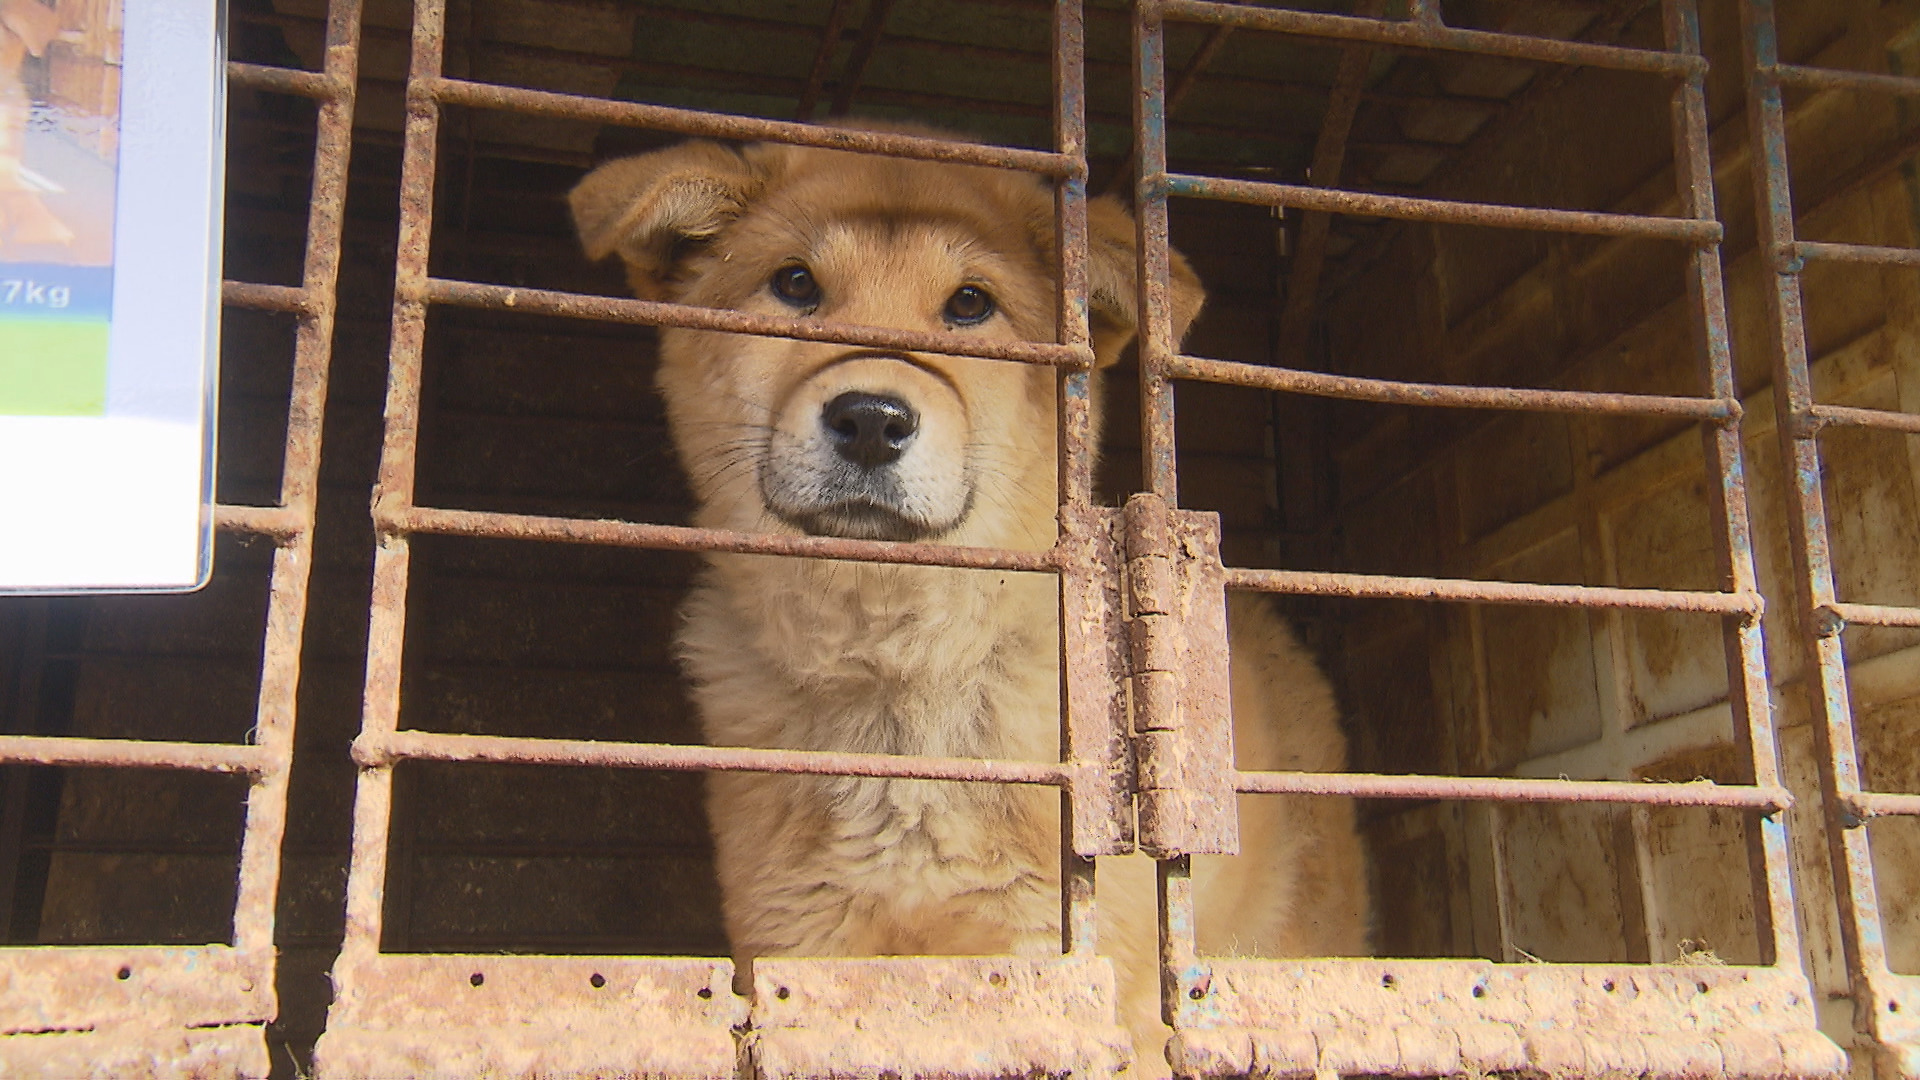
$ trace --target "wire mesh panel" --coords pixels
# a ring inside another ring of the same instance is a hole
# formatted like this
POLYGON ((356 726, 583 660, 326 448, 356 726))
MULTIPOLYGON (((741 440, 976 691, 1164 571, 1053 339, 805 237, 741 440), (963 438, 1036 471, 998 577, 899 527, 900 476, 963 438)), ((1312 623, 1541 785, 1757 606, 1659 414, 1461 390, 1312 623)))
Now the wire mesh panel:
POLYGON ((1773 331, 1768 340, 1775 381, 1774 400, 1782 459, 1789 478, 1793 566, 1805 648, 1813 671, 1802 681, 1818 750, 1817 763, 1844 957, 1852 987, 1856 1029, 1871 1040, 1874 1076, 1920 1076, 1920 1030, 1911 1003, 1920 985, 1913 974, 1893 971, 1866 823, 1878 818, 1920 815, 1920 795, 1871 791, 1863 780, 1855 710, 1841 634, 1850 626, 1920 627, 1920 608, 1840 600, 1820 438, 1828 431, 1858 428, 1920 434, 1920 419, 1909 413, 1820 403, 1815 391, 1806 333, 1802 275, 1812 262, 1920 266, 1920 253, 1910 248, 1800 241, 1796 236, 1783 90, 1838 88, 1876 95, 1920 96, 1920 79, 1782 63, 1772 0, 1745 0, 1741 12, 1749 85, 1746 110, 1755 145, 1753 174, 1761 247, 1771 281, 1765 297, 1773 331))
POLYGON ((1287 593, 1707 612, 1721 616, 1735 736, 1751 784, 1684 789, 1608 782, 1570 783, 1233 771, 1231 759, 1215 759, 1210 770, 1234 775, 1240 792, 1352 794, 1376 797, 1721 806, 1748 810, 1751 883, 1765 966, 1690 971, 1573 965, 1503 968, 1477 963, 1275 962, 1208 958, 1197 952, 1190 854, 1233 849, 1223 836, 1182 837, 1191 846, 1151 845, 1143 823, 1142 845, 1160 854, 1164 1012, 1178 1033, 1168 1051, 1178 1075, 1413 1074, 1504 1071, 1766 1076, 1838 1073, 1846 1060, 1816 1029, 1794 916, 1782 812, 1791 801, 1778 776, 1739 431, 1741 408, 1734 383, 1718 250, 1724 231, 1715 218, 1698 14, 1690 0, 1666 0, 1666 51, 1640 50, 1450 28, 1432 5, 1416 5, 1411 20, 1395 21, 1182 0, 1148 0, 1134 7, 1145 477, 1156 497, 1176 500, 1173 381, 1211 381, 1331 397, 1444 407, 1692 417, 1702 423, 1722 589, 1695 593, 1261 570, 1226 570, 1225 587, 1287 593), (1705 396, 1685 398, 1384 382, 1178 355, 1164 298, 1168 283, 1167 204, 1172 197, 1226 199, 1315 212, 1664 240, 1689 245, 1687 292, 1705 396), (1310 186, 1224 180, 1167 171, 1164 24, 1176 19, 1329 40, 1461 52, 1634 72, 1673 80, 1672 132, 1681 217, 1652 217, 1417 199, 1310 186))
POLYGON ((335 0, 327 11, 325 63, 319 72, 230 62, 230 84, 317 102, 318 118, 301 283, 294 287, 227 280, 222 295, 227 306, 288 314, 295 320, 293 371, 278 503, 271 507, 218 504, 215 525, 225 532, 266 539, 274 545, 254 733, 246 745, 21 735, 0 736, 0 763, 179 770, 241 776, 249 784, 231 943, 192 947, 49 947, 0 950, 0 1071, 39 1076, 266 1076, 269 1067, 264 1025, 277 1015, 275 914, 293 749, 302 637, 307 614, 323 417, 332 344, 359 50, 361 7, 358 0, 335 0))

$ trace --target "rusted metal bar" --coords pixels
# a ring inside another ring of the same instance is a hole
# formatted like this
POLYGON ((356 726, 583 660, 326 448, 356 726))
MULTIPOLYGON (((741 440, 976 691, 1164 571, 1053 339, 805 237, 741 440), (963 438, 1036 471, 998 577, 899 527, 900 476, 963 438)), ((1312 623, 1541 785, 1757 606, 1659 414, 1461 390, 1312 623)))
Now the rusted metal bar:
MULTIPOLYGON (((362 10, 360 0, 334 0, 328 5, 322 69, 319 73, 243 68, 239 77, 261 87, 314 98, 318 103, 312 173, 289 398, 278 515, 261 515, 254 523, 278 527, 269 591, 253 742, 267 765, 249 789, 236 888, 234 946, 270 972, 276 962, 275 916, 286 827, 305 622, 308 608, 324 412, 330 367, 356 91, 362 10)), ((262 990, 278 1005, 271 984, 262 990)))
POLYGON ((1850 603, 1832 601, 1816 609, 1815 615, 1821 627, 1843 624, 1920 628, 1920 608, 1903 606, 1850 603))
MULTIPOLYGON (((752 1069, 736 1040, 749 1021, 749 1000, 732 992, 733 964, 725 958, 615 955, 506 955, 478 952, 480 935, 462 934, 456 945, 463 953, 381 955, 360 969, 356 982, 337 991, 308 1076, 321 1080, 440 1076, 576 1078, 636 1076, 714 1080, 742 1075, 752 1069)), ((633 935, 619 939, 567 937, 565 945, 605 953, 633 947, 633 935)), ((526 948, 525 933, 500 943, 505 948, 526 948)))
POLYGON ((1857 792, 1843 797, 1843 810, 1854 818, 1856 824, 1864 824, 1876 818, 1899 816, 1920 816, 1920 794, 1868 792, 1857 792))
POLYGON ((1679 241, 1694 244, 1714 244, 1722 240, 1723 228, 1717 221, 1512 206, 1396 196, 1273 183, 1176 174, 1158 174, 1145 179, 1156 191, 1173 196, 1214 199, 1367 217, 1379 217, 1449 224, 1679 241))
MULTIPOLYGON (((1094 458, 1097 450, 1093 426, 1091 373, 1084 369, 1062 369, 1057 382, 1057 477, 1060 533, 1055 548, 1060 572, 1061 743, 1063 759, 1081 767, 1063 795, 1061 809, 1061 950, 1068 955, 1088 956, 1097 948, 1096 856, 1128 853, 1133 847, 1131 779, 1126 739, 1127 711, 1121 688, 1125 658, 1119 646, 1121 607, 1117 569, 1119 558, 1109 513, 1092 506, 1094 458)), ((1058 181, 1054 192, 1058 251, 1056 314, 1059 340, 1068 348, 1090 351, 1088 190, 1083 169, 1081 177, 1058 181)), ((1054 0, 1052 35, 1053 127, 1055 152, 1084 161, 1087 153, 1085 14, 1083 0, 1054 0)))
POLYGON ((788 556, 895 564, 930 565, 972 569, 1053 573, 1060 564, 1055 552, 952 546, 926 542, 902 542, 814 536, 787 536, 670 525, 534 516, 503 513, 399 506, 383 499, 376 507, 376 527, 382 536, 401 537, 413 533, 587 544, 665 550, 788 556))
POLYGON ((49 736, 0 735, 0 762, 18 764, 96 767, 164 768, 258 776, 274 766, 270 752, 258 746, 49 736))
POLYGON ((1820 242, 1797 241, 1786 246, 1790 257, 1808 261, 1832 261, 1879 265, 1920 266, 1920 249, 1887 246, 1820 242))
POLYGON ((428 277, 414 293, 431 302, 471 308, 644 325, 674 327, 834 343, 871 348, 987 358, 1066 367, 1090 367, 1093 360, 1091 348, 1046 343, 973 341, 966 334, 867 327, 814 320, 763 316, 745 312, 650 301, 521 288, 428 277))
POLYGON ((334 100, 349 92, 332 74, 241 62, 229 60, 227 68, 228 79, 231 84, 248 88, 308 98, 319 101, 334 100))
POLYGON ((1756 78, 1802 89, 1823 90, 1838 89, 1909 97, 1920 96, 1920 77, 1842 70, 1793 64, 1778 63, 1753 70, 1756 78))
POLYGON ((1142 471, 1145 487, 1172 507, 1178 506, 1173 392, 1167 370, 1178 344, 1173 338, 1170 286, 1171 269, 1167 189, 1158 179, 1166 174, 1167 120, 1164 29, 1156 2, 1138 2, 1133 10, 1133 106, 1137 175, 1135 184, 1136 260, 1142 471))
MULTIPOLYGON (((1316 304, 1320 275, 1324 266, 1332 216, 1324 211, 1311 211, 1302 216, 1293 253, 1282 308, 1275 336, 1275 360, 1291 366, 1302 362, 1316 304)), ((1314 187, 1333 188, 1340 184, 1348 141, 1375 52, 1374 48, 1355 44, 1345 46, 1331 87, 1326 115, 1316 141, 1307 181, 1314 187)), ((1352 14, 1365 18, 1378 18, 1384 9, 1384 0, 1360 0, 1352 14)))
POLYGON ((1804 413, 1812 427, 1837 426, 1861 427, 1920 434, 1920 417, 1914 414, 1866 408, 1813 404, 1804 413))
POLYGON ((307 527, 308 519, 299 509, 284 507, 263 507, 219 504, 214 507, 214 525, 219 531, 265 537, 281 544, 292 543, 307 527))
POLYGON ((1774 813, 1791 808, 1794 799, 1786 788, 1718 784, 1708 780, 1680 783, 1415 775, 1243 771, 1236 773, 1236 790, 1243 793, 1336 796, 1363 798, 1490 801, 1517 803, 1594 803, 1678 807, 1721 807, 1774 813))
POLYGON ((1007 783, 1062 786, 1070 781, 1073 769, 1063 764, 1015 761, 642 743, 627 743, 446 734, 417 731, 399 731, 385 734, 364 733, 354 741, 353 758, 363 768, 386 768, 401 760, 602 767, 668 770, 726 770, 768 773, 1007 783))
MULTIPOLYGON (((1168 92, 1165 108, 1169 118, 1198 83, 1199 79, 1232 35, 1234 27, 1218 26, 1213 28, 1201 46, 1188 61, 1168 92)), ((1137 149, 1131 145, 1106 187, 1107 192, 1119 191, 1133 180, 1137 149)))
POLYGON ((1205 999, 1211 983, 1212 967, 1198 954, 1196 905, 1193 893, 1191 856, 1179 855, 1156 863, 1157 912, 1159 921, 1159 951, 1161 1020, 1179 1030, 1195 1025, 1196 1003, 1205 999))
MULTIPOLYGON (((1058 238, 1058 295, 1056 313, 1060 346, 1078 359, 1091 359, 1088 264, 1090 248, 1087 175, 1084 167, 1078 176, 1056 182, 1056 231, 1058 238)), ((1055 7, 1053 72, 1055 152, 1085 162, 1087 151, 1087 124, 1084 9, 1081 0, 1057 0, 1055 7)), ((1087 506, 1092 502, 1094 461, 1097 450, 1092 423, 1091 375, 1083 368, 1061 372, 1058 393, 1058 494, 1062 506, 1087 506)))
MULTIPOLYGON (((1178 346, 1172 331, 1170 242, 1168 232, 1168 198, 1163 186, 1152 181, 1166 170, 1165 34, 1157 3, 1136 0, 1132 14, 1134 140, 1137 172, 1134 191, 1142 475, 1146 492, 1158 506, 1170 509, 1178 506, 1173 386, 1166 372, 1178 346)), ((1208 976, 1198 957, 1195 908, 1191 884, 1191 856, 1176 854, 1156 861, 1159 978, 1162 1021, 1174 1025, 1181 1019, 1185 995, 1208 976)), ((1138 658, 1129 656, 1128 672, 1139 669, 1138 658)))
POLYGON ((1174 1074, 1192 1080, 1231 1080, 1236 1077, 1459 1076, 1641 1077, 1645 1080, 1782 1080, 1839 1080, 1848 1075, 1848 1056, 1813 1027, 1805 979, 1795 970, 1753 965, 1585 963, 1495 963, 1483 960, 1318 959, 1282 961, 1208 957, 1209 978, 1183 1006, 1184 1022, 1167 1048, 1174 1074))
POLYGON ((1461 52, 1470 54, 1682 77, 1706 72, 1703 58, 1666 52, 1596 45, 1581 42, 1460 29, 1423 21, 1391 21, 1196 0, 1145 0, 1156 19, 1216 24, 1332 40, 1364 42, 1405 48, 1461 52))
MULTIPOLYGON (((417 462, 428 276, 441 105, 432 90, 439 84, 444 56, 447 0, 414 0, 400 192, 400 213, 382 450, 374 493, 375 506, 408 506, 413 500, 417 462)), ((358 982, 376 979, 387 879, 387 856, 392 823, 393 771, 389 765, 361 769, 356 783, 343 942, 334 973, 337 994, 329 1015, 348 1009, 354 996, 368 992, 358 982)), ((378 740, 398 730, 411 544, 406 534, 386 530, 379 535, 375 551, 360 738, 378 740)))
POLYGON ((271 957, 219 943, 195 946, 89 945, 0 949, 0 1045, 0 1057, 10 1075, 51 1078, 92 1077, 266 1077, 267 1047, 260 1030, 275 1013, 271 957), (208 1055, 200 1036, 215 1036, 221 1050, 208 1055))
POLYGON ((1737 419, 1742 412, 1738 400, 1498 387, 1481 387, 1405 382, 1345 376, 1181 355, 1172 359, 1167 374, 1176 378, 1344 399, 1410 405, 1631 416, 1669 416, 1716 422, 1737 419))
POLYGON ((801 91, 794 119, 801 122, 810 120, 824 86, 834 53, 841 39, 847 19, 850 15, 854 0, 833 0, 805 84, 801 91))
POLYGON ((1024 171, 1059 178, 1085 172, 1083 164, 1050 152, 949 141, 883 132, 861 131, 714 113, 474 82, 437 76, 410 80, 409 97, 430 98, 438 103, 653 129, 713 138, 762 141, 905 158, 1024 171))
MULTIPOLYGON (((1752 783, 1765 787, 1778 786, 1778 759, 1765 645, 1758 617, 1723 618, 1721 628, 1735 748, 1752 783)), ((1741 431, 1736 418, 1729 423, 1701 428, 1704 456, 1713 476, 1706 489, 1715 524, 1715 561, 1721 589, 1734 595, 1758 594, 1759 582, 1754 560, 1741 431)), ((1802 961, 1784 818, 1767 816, 1745 831, 1752 902, 1762 961, 1800 969, 1802 961)), ((1740 392, 1731 349, 1720 253, 1715 245, 1692 250, 1685 290, 1692 317, 1689 328, 1707 393, 1720 400, 1735 400, 1740 392)), ((1717 220, 1705 76, 1695 72, 1674 86, 1670 117, 1676 191, 1682 212, 1701 222, 1717 220)), ((1703 49, 1696 0, 1662 0, 1663 31, 1668 47, 1678 55, 1701 56, 1703 49)))
POLYGON ((861 29, 836 87, 832 108, 832 116, 843 116, 850 110, 874 51, 881 38, 893 0, 870 0, 861 29))
POLYGON ((225 306, 302 314, 307 314, 311 306, 307 292, 303 287, 259 284, 227 280, 222 284, 222 302, 225 306))
POLYGON ((1662 590, 1381 575, 1228 567, 1226 584, 1231 589, 1352 598, 1397 599, 1560 607, 1595 607, 1757 616, 1763 609, 1763 599, 1757 591, 1742 593, 1662 590))
POLYGON ((1813 732, 1843 953, 1852 990, 1855 1029, 1891 1048, 1898 1043, 1897 1019, 1888 1013, 1882 981, 1889 970, 1871 854, 1864 832, 1849 828, 1847 802, 1862 791, 1847 673, 1837 622, 1819 616, 1837 602, 1817 433, 1811 415, 1814 397, 1805 333, 1798 262, 1784 257, 1795 240, 1783 93, 1779 81, 1769 75, 1780 63, 1773 0, 1745 0, 1739 5, 1747 76, 1747 116, 1758 231, 1757 245, 1770 269, 1764 292, 1773 332, 1766 336, 1773 372, 1773 392, 1782 465, 1786 475, 1796 600, 1805 614, 1801 628, 1808 670, 1802 681, 1813 732))

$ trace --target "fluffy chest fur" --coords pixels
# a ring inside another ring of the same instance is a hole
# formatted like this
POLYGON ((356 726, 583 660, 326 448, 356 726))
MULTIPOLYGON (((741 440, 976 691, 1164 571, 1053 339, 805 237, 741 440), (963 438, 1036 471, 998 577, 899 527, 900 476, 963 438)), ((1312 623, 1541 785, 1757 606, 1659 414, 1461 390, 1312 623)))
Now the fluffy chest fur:
MULTIPOLYGON (((707 737, 714 744, 905 755, 1056 760, 1058 753, 1056 586, 1048 577, 987 572, 729 557, 718 562, 689 600, 679 645, 694 681, 707 737)), ((780 837, 798 846, 814 873, 832 876, 832 888, 902 913, 937 910, 963 895, 1041 887, 1051 879, 1057 799, 1050 790, 1014 791, 1005 786, 837 777, 759 777, 746 782, 785 825, 780 837)))

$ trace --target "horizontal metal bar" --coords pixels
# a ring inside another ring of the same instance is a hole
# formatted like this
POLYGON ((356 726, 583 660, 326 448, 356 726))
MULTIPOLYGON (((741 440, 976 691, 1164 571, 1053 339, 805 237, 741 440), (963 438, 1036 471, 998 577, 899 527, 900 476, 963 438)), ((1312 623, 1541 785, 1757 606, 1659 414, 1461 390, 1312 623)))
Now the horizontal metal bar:
POLYGON ((307 314, 311 307, 307 292, 303 287, 261 284, 227 280, 222 282, 222 301, 224 305, 252 309, 307 314))
POLYGON ((59 766, 164 768, 237 774, 257 774, 267 772, 275 763, 261 747, 248 745, 15 735, 0 735, 0 763, 59 766))
POLYGON ((1839 794, 1838 798, 1847 814, 1862 824, 1876 818, 1898 816, 1920 816, 1920 795, 1901 793, 1851 792, 1839 794))
POLYGON ((244 87, 323 101, 335 99, 343 94, 344 89, 339 82, 325 73, 232 61, 226 66, 230 84, 244 87))
POLYGON ((454 306, 653 326, 663 326, 842 344, 850 346, 962 356, 1074 368, 1090 367, 1093 359, 1091 351, 1053 343, 976 341, 960 333, 913 331, 757 315, 743 312, 667 303, 428 278, 425 300, 454 306))
POLYGON ((1284 207, 1346 215, 1476 226, 1681 241, 1696 244, 1719 243, 1724 231, 1717 221, 1538 208, 1396 196, 1297 185, 1164 173, 1147 180, 1169 195, 1284 207))
POLYGON ((1920 607, 1834 602, 1824 605, 1818 615, 1825 615, 1840 623, 1892 627, 1920 628, 1920 607))
POLYGON ((1920 415, 1886 410, 1828 405, 1812 405, 1806 414, 1819 426, 1843 426, 1872 428, 1920 434, 1920 415))
POLYGON ((1761 79, 1773 79, 1783 85, 1815 90, 1838 89, 1885 93, 1901 96, 1920 96, 1920 77, 1851 71, 1791 64, 1776 64, 1755 67, 1755 76, 1761 79))
POLYGON ((1760 615, 1764 599, 1757 593, 1703 592, 1490 581, 1229 567, 1225 573, 1228 588, 1305 595, 1488 603, 1492 604, 1614 608, 1695 612, 1725 615, 1760 615))
POLYGON ((1427 406, 1642 416, 1675 416, 1717 421, 1739 418, 1742 409, 1737 401, 1682 397, 1401 382, 1335 375, 1182 355, 1172 358, 1167 371, 1170 377, 1342 399, 1427 406))
POLYGON ((305 521, 296 510, 280 507, 261 507, 227 504, 217 504, 214 509, 214 525, 219 531, 270 538, 279 544, 290 544, 305 527, 305 521))
POLYGON ((384 533, 416 533, 587 544, 669 550, 788 556, 865 562, 1046 573, 1056 572, 1060 561, 1052 550, 1038 552, 942 545, 929 542, 899 542, 830 537, 759 534, 685 526, 533 516, 504 513, 380 505, 376 509, 376 525, 384 533))
POLYGON ((1742 808, 1772 813, 1790 808, 1794 798, 1785 788, 1718 784, 1707 780, 1679 783, 1411 775, 1245 771, 1237 773, 1236 790, 1243 793, 1347 796, 1359 798, 1426 799, 1546 803, 1595 803, 1742 808))
POLYGON ((1063 786, 1069 784, 1076 769, 1066 764, 979 759, 905 756, 851 753, 505 737, 402 731, 384 735, 363 732, 353 743, 353 759, 363 767, 383 767, 401 760, 580 766, 671 770, 709 770, 933 780, 991 782, 1063 786))
POLYGON ((1920 249, 1903 247, 1804 241, 1797 241, 1784 246, 1789 256, 1808 261, 1812 260, 1887 265, 1920 266, 1920 249))
POLYGON ((441 77, 411 79, 409 95, 424 95, 442 103, 669 131, 681 134, 727 139, 762 141, 896 157, 1024 171, 1061 179, 1084 179, 1085 167, 1075 156, 1058 153, 729 115, 602 98, 534 90, 441 77))
POLYGON ((1156 6, 1162 18, 1176 21, 1199 22, 1318 38, 1487 55, 1562 64, 1679 76, 1705 73, 1705 59, 1691 55, 1455 28, 1433 23, 1371 19, 1198 0, 1161 0, 1146 4, 1150 13, 1156 6))

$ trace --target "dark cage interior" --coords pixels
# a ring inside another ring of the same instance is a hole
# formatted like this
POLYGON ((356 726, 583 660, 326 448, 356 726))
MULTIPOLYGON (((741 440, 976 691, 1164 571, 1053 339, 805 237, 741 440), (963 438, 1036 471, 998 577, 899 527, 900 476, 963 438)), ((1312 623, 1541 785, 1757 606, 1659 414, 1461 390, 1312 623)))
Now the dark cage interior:
MULTIPOLYGON (((1227 566, 1668 590, 1719 590, 1713 464, 1687 417, 1437 409, 1181 381, 1177 390, 1181 506, 1221 513, 1227 566)), ((1174 197, 1171 232, 1211 295, 1183 353, 1329 374, 1428 383, 1688 396, 1705 394, 1683 243, 1321 213, 1174 197)), ((1169 171, 1436 199, 1679 218, 1670 80, 1638 73, 1167 22, 1169 171)), ((1290 596, 1282 600, 1337 683, 1356 772, 1751 784, 1717 619, 1696 612, 1290 596)), ((781 120, 911 119, 1006 147, 1052 146, 1051 4, 1030 0, 451 0, 444 72, 453 78, 781 120)), ((1722 808, 1378 799, 1363 802, 1380 956, 1721 966, 1774 963, 1753 895, 1753 815, 1722 808)), ((268 1032, 275 1075, 295 1075, 323 1030, 343 923, 376 541, 367 506, 382 452, 411 5, 373 0, 364 15, 309 606, 298 648, 297 726, 277 910, 279 1018, 268 1032)), ((564 766, 408 762, 397 769, 381 944, 387 952, 726 956, 698 773, 564 766)), ((637 742, 700 741, 669 642, 695 553, 421 535, 412 544, 400 727, 431 732, 637 742)), ((644 327, 442 305, 427 320, 416 505, 676 525, 691 510, 652 383, 655 331, 644 327)), ((233 940, 245 781, 205 773, 9 764, 0 768, 0 927, 8 944, 198 944, 233 940)), ((212 585, 194 596, 0 599, 0 714, 7 734, 245 744, 262 698, 273 538, 222 532, 212 585)), ((1852 1047, 1856 1022, 1818 797, 1820 762, 1790 547, 1793 506, 1775 432, 1771 263, 1758 234, 1739 4, 1702 0, 1706 97, 1766 642, 1805 952, 1825 1033, 1852 1047)), ((617 268, 588 264, 572 234, 563 196, 591 164, 677 138, 636 127, 449 105, 439 128, 431 270, 438 278, 625 296, 617 268)), ((1920 240, 1920 117, 1910 96, 1817 86, 1786 92, 1794 219, 1808 241, 1905 246, 1920 240)), ((1829 405, 1920 413, 1920 284, 1911 265, 1808 264, 1805 334, 1815 396, 1829 405)), ((254 82, 231 91, 226 278, 289 287, 301 281, 320 105, 254 82)), ((1920 443, 1894 429, 1835 426, 1820 438, 1839 600, 1920 605, 1920 443)), ((280 500, 297 320, 230 304, 223 321, 218 502, 268 508, 280 500)), ((1843 637, 1866 788, 1920 793, 1920 638, 1910 625, 1849 627, 1843 637)), ((1356 0, 1279 6, 1654 50, 1666 48, 1660 3, 1642 0, 1356 0)), ((1783 2, 1778 47, 1785 62, 1899 75, 1920 65, 1920 1, 1783 2)), ((1103 0, 1086 6, 1089 189, 1133 195, 1130 10, 1103 0)), ((1896 816, 1866 832, 1892 970, 1920 975, 1920 826, 1896 816)), ((231 0, 233 59, 318 72, 325 61, 323 0, 231 0)), ((1099 489, 1108 504, 1142 487, 1138 389, 1131 357, 1110 379, 1099 489)))

